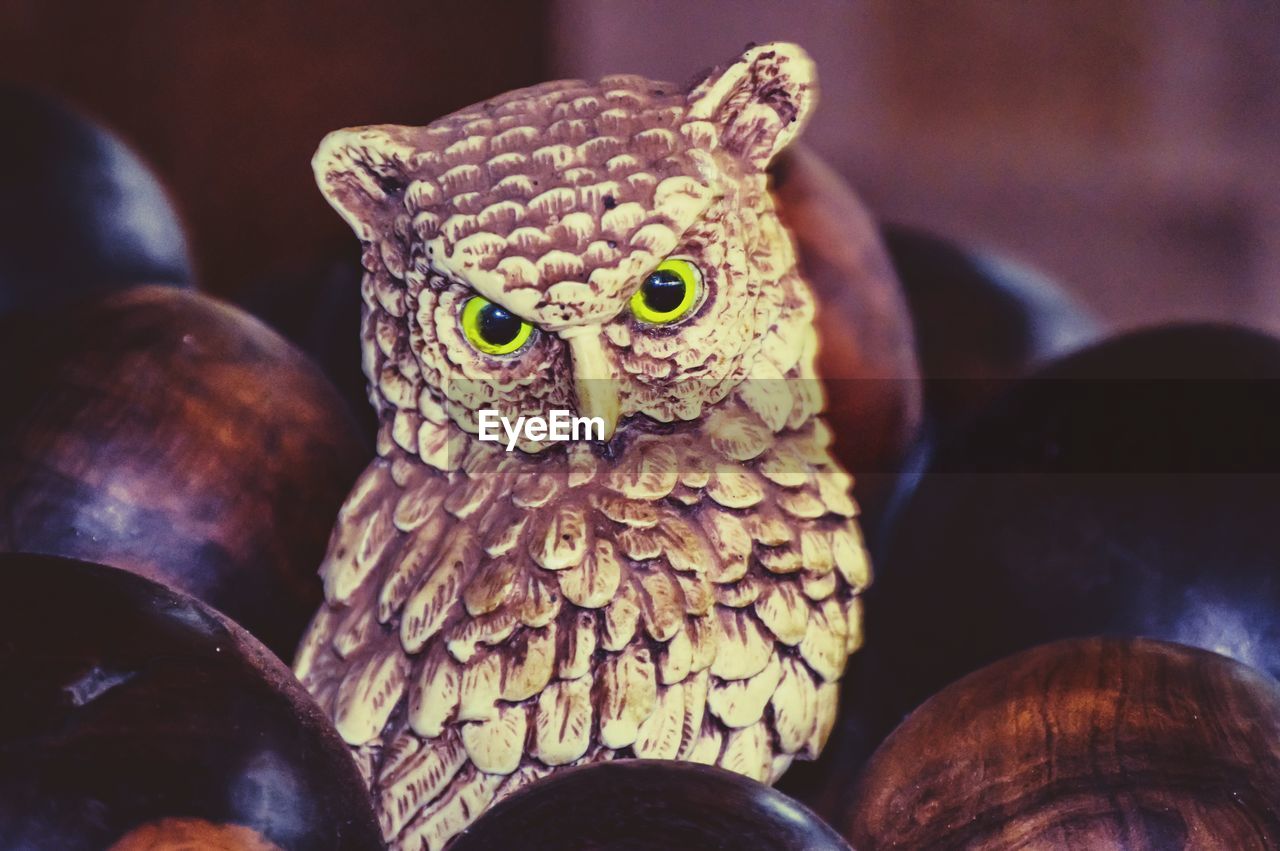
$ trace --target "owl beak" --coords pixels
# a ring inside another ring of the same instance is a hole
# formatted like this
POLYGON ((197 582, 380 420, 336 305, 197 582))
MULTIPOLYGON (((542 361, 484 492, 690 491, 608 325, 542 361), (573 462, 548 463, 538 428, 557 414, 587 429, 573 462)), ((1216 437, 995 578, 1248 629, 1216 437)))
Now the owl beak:
POLYGON ((578 416, 598 418, 604 423, 603 440, 608 441, 615 432, 620 413, 619 389, 618 383, 611 373, 609 359, 604 349, 599 333, 591 328, 572 329, 578 333, 564 336, 569 347, 577 405, 578 416))

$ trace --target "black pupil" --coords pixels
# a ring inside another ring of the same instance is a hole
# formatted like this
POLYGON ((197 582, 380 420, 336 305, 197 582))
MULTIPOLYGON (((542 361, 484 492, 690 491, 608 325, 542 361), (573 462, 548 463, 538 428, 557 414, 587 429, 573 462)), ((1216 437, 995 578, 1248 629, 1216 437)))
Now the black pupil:
POLYGON ((686 285, 683 279, 671 270, 658 270, 649 275, 642 286, 643 298, 646 305, 657 313, 663 314, 671 312, 680 306, 685 296, 686 285))
POLYGON ((478 318, 478 328, 481 338, 494 346, 503 346, 515 340, 521 330, 522 324, 521 320, 496 304, 487 304, 480 310, 478 318))

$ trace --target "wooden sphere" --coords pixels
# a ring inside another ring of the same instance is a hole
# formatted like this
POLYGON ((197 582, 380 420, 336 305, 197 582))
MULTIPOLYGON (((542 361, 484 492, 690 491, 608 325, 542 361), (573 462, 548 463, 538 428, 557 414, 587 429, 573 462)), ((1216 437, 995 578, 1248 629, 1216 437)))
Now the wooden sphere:
POLYGON ((841 461, 858 477, 857 498, 873 512, 890 492, 903 455, 916 436, 922 417, 922 391, 910 314, 879 233, 866 208, 844 180, 803 145, 795 145, 783 152, 770 167, 771 185, 781 219, 795 236, 801 270, 812 285, 816 300, 815 322, 819 333, 818 369, 827 390, 827 414, 841 461))
POLYGON ((283 339, 239 310, 189 291, 149 287, 96 296, 77 305, 37 314, 12 315, 0 323, 0 463, 0 550, 65 555, 129 569, 192 594, 237 620, 287 660, 321 597, 317 571, 340 504, 371 453, 360 439, 344 404, 317 369, 283 339))
POLYGON ((926 415, 933 431, 947 431, 964 421, 1013 381, 1030 373, 1033 369, 1097 340, 1100 331, 1094 319, 1055 282, 1031 269, 988 251, 964 247, 924 231, 899 225, 886 225, 882 230, 888 252, 909 306, 924 385, 926 415))
POLYGON ((42 556, 2 554, 0 562, 6 592, 0 596, 0 679, 6 684, 0 707, 0 833, 7 847, 97 851, 129 834, 132 848, 149 847, 141 841, 160 832, 167 820, 221 827, 219 833, 256 834, 279 847, 291 849, 379 849, 380 837, 369 797, 349 750, 289 670, 245 631, 200 602, 128 572, 92 564, 42 556))
POLYGON ((148 167, 116 137, 53 99, 15 87, 0 87, 0 219, 0 314, 65 301, 91 290, 127 288, 140 282, 185 285, 193 280, 186 244, 178 216, 162 187, 148 167))
POLYGON ((898 517, 867 604, 867 682, 884 682, 861 705, 879 704, 885 731, 918 702, 960 675, 1023 648, 1059 638, 1096 634, 1142 635, 1220 651, 1280 676, 1280 554, 1275 535, 1280 496, 1280 341, 1252 331, 1222 326, 1172 326, 1115 338, 1072 356, 1011 389, 962 432, 941 446, 898 517))
POLYGON ((1264 674, 1218 654, 1158 641, 1090 638, 1041 646, 991 665, 946 688, 916 710, 878 749, 853 792, 847 831, 860 849, 1072 849, 1280 849, 1280 684, 1264 674))
POLYGON ((528 786, 495 805, 454 841, 449 851, 490 851, 507 848, 531 851, 592 851, 610 849, 637 851, 848 851, 848 846, 834 830, 792 799, 754 780, 714 767, 675 761, 625 759, 603 762, 560 771, 528 786))

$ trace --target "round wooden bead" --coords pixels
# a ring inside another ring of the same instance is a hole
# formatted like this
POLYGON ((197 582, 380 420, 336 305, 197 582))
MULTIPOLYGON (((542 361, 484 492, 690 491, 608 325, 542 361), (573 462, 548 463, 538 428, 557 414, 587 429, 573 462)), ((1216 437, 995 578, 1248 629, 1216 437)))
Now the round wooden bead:
POLYGON ((95 296, 74 306, 6 317, 0 330, 0 506, 0 549, 79 557, 132 570, 197 596, 240 622, 283 658, 289 659, 321 596, 317 570, 340 504, 369 455, 342 401, 317 369, 283 339, 243 312, 198 294, 169 288, 149 287, 95 296))
POLYGON ((1280 341, 1255 332, 1220 326, 1180 326, 1137 332, 1082 351, 1011 389, 963 431, 940 447, 895 522, 875 588, 868 597, 868 663, 887 684, 873 698, 886 708, 885 730, 926 696, 960 675, 1019 649, 1059 638, 1092 634, 1141 635, 1219 650, 1276 675, 1280 672, 1280 552, 1275 545, 1275 519, 1280 511, 1280 341))
POLYGON ((1264 674, 1218 654, 1159 641, 1092 638, 1059 642, 1026 651, 976 672, 941 691, 915 711, 878 749, 852 793, 847 831, 860 849, 917 848, 944 849, 1124 849, 1145 848, 1266 849, 1280 847, 1280 685, 1264 674))
POLYGON ((63 302, 92 290, 117 289, 143 283, 189 285, 192 278, 186 243, 178 217, 160 183, 148 167, 118 138, 51 98, 15 87, 0 87, 0 179, 0 313, 63 302))
POLYGON ((566 770, 537 781, 492 807, 450 846, 451 851, 478 851, 513 847, 533 851, 584 851, 607 848, 646 849, 729 849, 745 851, 848 851, 848 846, 835 831, 800 804, 763 784, 715 767, 682 762, 630 759, 609 761, 566 770))
POLYGON ((924 384, 925 405, 930 433, 941 434, 961 424, 1012 382, 1040 366, 1096 341, 1101 332, 1095 320, 1057 283, 1034 270, 989 251, 965 247, 921 230, 897 224, 883 227, 884 240, 909 306, 924 384))
POLYGON ((380 837, 367 791, 348 750, 323 713, 280 661, 240 627, 196 600, 123 570, 46 556, 0 554, 0 678, 6 684, 0 706, 0 834, 8 848, 102 849, 120 840, 125 848, 148 847, 144 840, 167 837, 172 848, 181 836, 204 838, 199 847, 215 847, 213 836, 237 839, 232 848, 379 849, 380 837))

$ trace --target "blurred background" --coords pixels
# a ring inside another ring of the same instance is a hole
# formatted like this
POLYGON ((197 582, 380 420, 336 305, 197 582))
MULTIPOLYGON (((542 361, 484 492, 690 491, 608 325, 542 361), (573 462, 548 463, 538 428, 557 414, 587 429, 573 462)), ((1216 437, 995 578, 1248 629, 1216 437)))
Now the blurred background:
POLYGON ((356 249, 347 231, 315 192, 307 162, 322 134, 339 126, 375 122, 420 123, 510 88, 556 77, 631 71, 682 81, 751 41, 795 39, 816 57, 822 77, 822 102, 806 140, 855 185, 876 215, 1003 251, 1054 275, 1112 329, 1176 318, 1229 319, 1280 332, 1280 5, 1264 0, 1147 0, 872 2, 729 0, 624 2, 555 0, 513 3, 369 2, 123 2, 107 4, 6 0, 0 3, 0 78, 57 94, 113 129, 151 163, 172 193, 186 225, 201 288, 230 298, 356 249))

